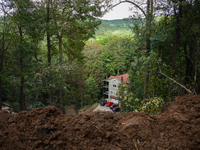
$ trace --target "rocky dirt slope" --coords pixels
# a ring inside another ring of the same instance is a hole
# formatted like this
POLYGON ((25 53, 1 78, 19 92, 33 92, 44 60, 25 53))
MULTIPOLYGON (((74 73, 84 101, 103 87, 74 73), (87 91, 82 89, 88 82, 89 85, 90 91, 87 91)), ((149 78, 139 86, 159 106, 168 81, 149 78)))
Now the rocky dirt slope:
POLYGON ((58 150, 67 149, 71 150, 75 149, 82 150, 88 149, 89 150, 103 150, 107 149, 124 150, 152 150, 156 149, 160 150, 167 149, 175 150, 173 149, 183 150, 200 149, 200 95, 197 96, 193 95, 187 95, 183 97, 177 97, 174 102, 170 102, 164 106, 160 114, 154 115, 150 115, 143 113, 132 112, 119 115, 109 112, 99 112, 87 113, 74 116, 75 115, 65 115, 56 108, 54 107, 39 108, 28 112, 27 111, 23 111, 15 115, 11 115, 5 111, 0 111, 0 150, 20 150, 25 149, 30 150, 35 149, 58 150))

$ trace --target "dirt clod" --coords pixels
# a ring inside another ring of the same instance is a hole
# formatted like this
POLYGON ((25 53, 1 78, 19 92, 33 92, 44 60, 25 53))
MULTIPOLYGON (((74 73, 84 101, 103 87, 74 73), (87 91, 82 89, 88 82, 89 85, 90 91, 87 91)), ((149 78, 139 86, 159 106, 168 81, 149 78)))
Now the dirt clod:
POLYGON ((84 149, 95 150, 115 149, 122 150, 132 149, 133 150, 148 150, 156 149, 160 150, 165 149, 182 149, 186 150, 195 149, 200 149, 200 95, 186 95, 183 97, 178 97, 172 102, 167 103, 163 108, 160 114, 154 115, 149 115, 145 113, 131 112, 120 115, 110 112, 98 112, 84 113, 77 115, 65 115, 60 110, 55 107, 38 108, 30 111, 23 111, 15 115, 11 115, 5 111, 0 111, 0 149, 11 150, 13 149, 18 150, 25 149, 30 150, 34 149, 55 150, 69 149, 71 150, 76 149, 80 150, 84 149))

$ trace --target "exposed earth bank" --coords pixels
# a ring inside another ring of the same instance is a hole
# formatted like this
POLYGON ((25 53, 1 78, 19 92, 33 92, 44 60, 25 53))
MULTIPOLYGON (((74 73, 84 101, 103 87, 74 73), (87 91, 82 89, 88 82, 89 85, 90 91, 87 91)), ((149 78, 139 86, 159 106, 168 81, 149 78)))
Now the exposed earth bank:
POLYGON ((25 149, 29 150, 36 149, 44 149, 48 150, 56 149, 58 150, 67 149, 71 150, 76 149, 102 150, 109 149, 118 150, 122 149, 127 150, 145 150, 180 149, 188 150, 195 149, 200 149, 200 95, 186 95, 183 97, 178 97, 172 102, 167 103, 163 108, 160 114, 154 115, 149 115, 145 113, 132 112, 121 115, 110 112, 94 112, 77 115, 65 115, 56 108, 54 107, 38 108, 31 111, 23 111, 15 115, 11 115, 5 111, 0 111, 0 150, 25 149))

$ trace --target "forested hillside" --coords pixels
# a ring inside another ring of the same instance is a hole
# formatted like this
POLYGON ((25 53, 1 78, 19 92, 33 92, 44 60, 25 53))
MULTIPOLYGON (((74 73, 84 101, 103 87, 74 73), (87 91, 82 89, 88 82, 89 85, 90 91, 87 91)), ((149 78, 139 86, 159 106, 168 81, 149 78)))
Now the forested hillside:
POLYGON ((120 19, 118 20, 101 20, 101 25, 100 25, 95 33, 95 37, 96 39, 100 39, 104 37, 110 36, 114 36, 114 35, 122 37, 124 37, 124 36, 132 34, 131 29, 129 27, 131 19, 127 20, 120 19))
POLYGON ((130 79, 126 87, 120 88, 119 97, 122 101, 122 112, 135 111, 144 111, 153 114, 158 113, 161 109, 162 105, 174 99, 176 95, 195 94, 200 94, 200 52, 199 48, 200 32, 200 17, 199 13, 200 1, 186 1, 182 0, 174 1, 151 1, 147 0, 144 4, 140 6, 140 1, 134 1, 133 6, 137 7, 141 14, 133 12, 134 18, 129 18, 128 22, 121 20, 111 20, 113 21, 95 19, 105 14, 102 10, 108 11, 113 4, 108 0, 105 4, 100 1, 85 0, 75 1, 51 1, 49 0, 38 2, 27 0, 5 2, 0 3, 1 8, 0 41, 0 109, 2 102, 9 104, 14 111, 26 110, 28 108, 34 108, 52 105, 58 107, 61 111, 65 111, 66 106, 73 105, 76 111, 85 105, 90 105, 102 99, 102 80, 111 75, 117 75, 129 73, 130 79))

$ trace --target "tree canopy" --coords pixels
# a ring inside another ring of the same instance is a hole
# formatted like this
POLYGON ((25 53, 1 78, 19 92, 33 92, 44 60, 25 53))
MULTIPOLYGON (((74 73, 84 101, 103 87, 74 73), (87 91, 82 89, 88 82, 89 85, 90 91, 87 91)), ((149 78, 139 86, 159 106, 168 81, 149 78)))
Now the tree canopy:
POLYGON ((200 2, 195 0, 187 1, 186 0, 168 1, 161 0, 157 1, 151 0, 131 0, 117 1, 115 5, 110 1, 105 0, 53 1, 47 0, 38 2, 29 0, 19 0, 17 1, 1 2, 0 35, 0 109, 2 102, 9 103, 15 111, 25 110, 26 108, 53 105, 64 111, 66 106, 70 105, 74 105, 77 110, 84 105, 94 103, 102 98, 102 80, 112 75, 118 75, 129 73, 129 82, 123 93, 123 111, 145 111, 154 114, 158 112, 163 104, 174 99, 174 96, 188 94, 199 94, 200 90, 200 82, 199 78, 200 70, 200 52, 199 48, 200 32, 200 21, 199 14, 200 2), (122 20, 112 20, 112 21, 96 19, 109 10, 122 3, 130 3, 133 7, 133 14, 130 18, 122 20), (157 111, 150 111, 151 107, 157 111), (155 108, 159 104, 159 109, 155 108))

